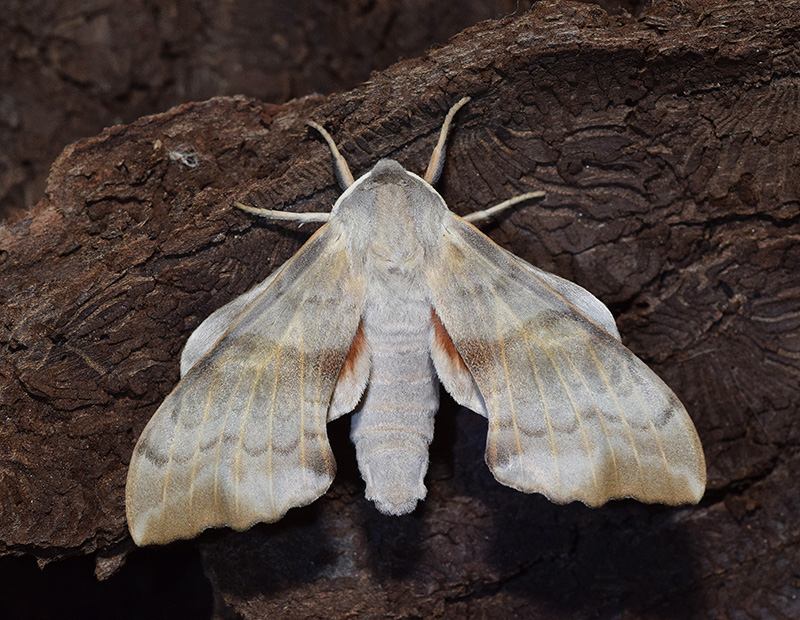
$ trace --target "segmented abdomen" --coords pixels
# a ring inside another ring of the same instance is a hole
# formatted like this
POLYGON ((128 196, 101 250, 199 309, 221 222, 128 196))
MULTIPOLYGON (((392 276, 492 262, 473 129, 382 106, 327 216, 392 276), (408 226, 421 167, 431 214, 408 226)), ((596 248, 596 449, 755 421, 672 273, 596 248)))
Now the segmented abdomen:
POLYGON ((363 318, 364 333, 371 352, 371 375, 361 406, 352 419, 351 436, 356 448, 359 469, 366 483, 366 494, 384 514, 400 515, 412 512, 418 500, 425 498, 426 490, 423 482, 428 464, 428 448, 433 437, 434 419, 439 400, 438 384, 429 350, 431 324, 429 302, 422 300, 396 300, 392 303, 369 306, 363 318))

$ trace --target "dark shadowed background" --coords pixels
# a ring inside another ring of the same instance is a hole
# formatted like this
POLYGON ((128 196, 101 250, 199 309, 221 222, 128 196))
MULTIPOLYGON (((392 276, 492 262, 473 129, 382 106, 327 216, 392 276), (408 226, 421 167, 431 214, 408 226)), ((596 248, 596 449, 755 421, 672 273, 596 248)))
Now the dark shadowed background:
POLYGON ((709 0, 603 3, 487 1, 212 2, 203 0, 98 2, 7 2, 0 31, 0 407, 0 618, 739 618, 800 618, 800 280, 800 3, 709 0), (425 502, 409 517, 385 518, 364 497, 345 418, 329 426, 339 473, 327 496, 279 521, 240 534, 222 530, 160 548, 135 549, 124 525, 124 479, 132 447, 146 422, 177 380, 179 352, 192 329, 209 313, 265 277, 307 239, 312 227, 269 225, 230 209, 232 199, 294 210, 327 210, 338 194, 327 152, 303 123, 313 117, 331 130, 357 176, 386 155, 421 173, 447 108, 464 94, 474 99, 459 115, 439 189, 453 210, 463 214, 525 191, 544 189, 548 198, 483 228, 493 239, 522 257, 588 288, 612 308, 625 343, 660 374, 684 402, 698 429, 708 459, 709 491, 697 507, 666 508, 623 501, 593 511, 578 504, 557 506, 498 485, 483 462, 486 422, 445 398, 438 416, 425 502))

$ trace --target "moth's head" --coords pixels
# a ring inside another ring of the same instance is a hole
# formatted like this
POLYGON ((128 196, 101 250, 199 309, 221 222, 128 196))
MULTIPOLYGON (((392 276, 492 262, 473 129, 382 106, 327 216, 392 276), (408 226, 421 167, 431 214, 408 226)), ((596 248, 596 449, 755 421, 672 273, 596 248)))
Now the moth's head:
POLYGON ((395 160, 387 159, 381 159, 372 169, 367 175, 374 182, 403 184, 410 174, 404 167, 395 160))

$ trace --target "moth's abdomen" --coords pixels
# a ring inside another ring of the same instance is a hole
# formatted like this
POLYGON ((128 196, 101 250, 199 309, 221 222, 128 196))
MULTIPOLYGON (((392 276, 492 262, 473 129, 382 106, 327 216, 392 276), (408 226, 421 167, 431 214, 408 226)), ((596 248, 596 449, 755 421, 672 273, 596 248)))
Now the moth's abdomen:
POLYGON ((360 471, 366 483, 366 496, 385 514, 399 515, 411 512, 427 492, 423 482, 428 464, 428 448, 433 437, 435 412, 438 408, 438 388, 429 351, 430 305, 420 300, 395 300, 394 304, 382 304, 368 309, 364 317, 364 333, 370 349, 372 362, 369 382, 360 409, 352 418, 351 436, 355 445, 360 471))

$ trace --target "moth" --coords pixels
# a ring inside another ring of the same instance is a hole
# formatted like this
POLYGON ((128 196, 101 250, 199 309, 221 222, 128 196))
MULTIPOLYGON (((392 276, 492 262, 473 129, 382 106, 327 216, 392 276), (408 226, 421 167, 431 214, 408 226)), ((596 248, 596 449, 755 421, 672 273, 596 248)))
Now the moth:
POLYGON ((181 358, 181 380, 153 416, 140 437, 131 459, 126 488, 127 520, 135 543, 143 545, 192 537, 208 527, 228 526, 237 530, 280 519, 290 508, 309 504, 326 492, 334 477, 335 464, 326 433, 326 423, 352 411, 351 435, 368 497, 383 514, 408 514, 426 494, 424 483, 439 397, 437 378, 456 402, 489 419, 485 459, 497 481, 527 493, 541 493, 557 504, 577 500, 594 507, 618 497, 670 504, 697 503, 705 489, 705 462, 698 436, 687 412, 668 386, 622 344, 611 312, 586 289, 535 267, 495 244, 471 224, 542 193, 525 194, 463 218, 452 213, 433 186, 441 172, 449 126, 466 97, 450 109, 423 178, 384 158, 356 182, 329 133, 313 122, 329 145, 343 192, 329 213, 296 214, 238 206, 268 218, 325 222, 293 257, 263 282, 210 315, 190 337, 181 358))

